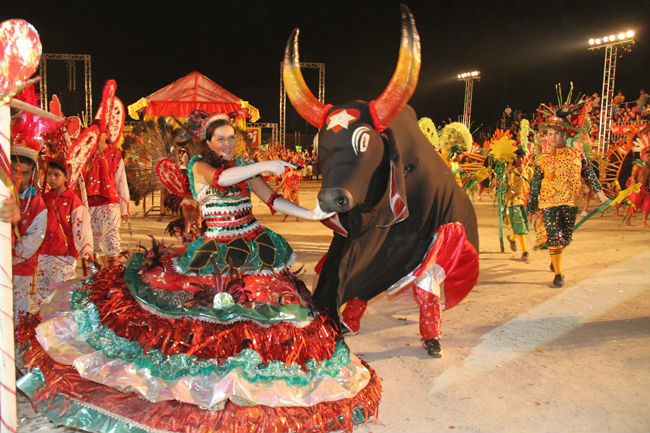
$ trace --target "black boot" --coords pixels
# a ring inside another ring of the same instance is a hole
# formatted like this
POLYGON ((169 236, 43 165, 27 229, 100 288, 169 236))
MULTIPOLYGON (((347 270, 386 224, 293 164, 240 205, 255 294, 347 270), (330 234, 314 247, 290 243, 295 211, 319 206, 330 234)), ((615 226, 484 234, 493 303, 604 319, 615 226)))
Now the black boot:
POLYGON ((529 254, 527 251, 522 253, 522 261, 526 262, 524 263, 529 263, 529 254))
POLYGON ((552 284, 554 285, 552 286, 559 288, 564 286, 564 279, 562 274, 555 274, 555 276, 552 284))
POLYGON ((509 237, 508 238, 510 244, 510 248, 513 252, 517 251, 517 246, 515 240, 514 240, 509 237))
POLYGON ((423 346, 427 351, 427 353, 431 356, 436 358, 440 358, 441 356, 441 347, 438 339, 427 339, 422 341, 423 345, 423 346))

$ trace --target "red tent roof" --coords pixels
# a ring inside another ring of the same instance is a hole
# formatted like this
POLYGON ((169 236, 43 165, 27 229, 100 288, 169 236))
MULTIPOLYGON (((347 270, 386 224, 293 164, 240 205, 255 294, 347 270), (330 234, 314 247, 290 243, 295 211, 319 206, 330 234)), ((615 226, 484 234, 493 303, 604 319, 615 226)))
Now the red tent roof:
MULTIPOLYGON (((194 71, 146 97, 147 103, 145 114, 159 116, 171 116, 182 117, 197 109, 203 110, 209 113, 228 113, 241 109, 241 99, 226 90, 202 74, 194 71)), ((132 105, 137 105, 140 101, 132 105)))

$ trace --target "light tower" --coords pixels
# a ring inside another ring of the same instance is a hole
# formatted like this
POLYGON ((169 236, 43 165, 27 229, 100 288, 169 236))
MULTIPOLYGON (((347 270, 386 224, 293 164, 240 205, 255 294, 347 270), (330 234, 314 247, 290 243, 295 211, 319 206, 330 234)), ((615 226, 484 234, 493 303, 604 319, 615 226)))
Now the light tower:
POLYGON ((480 80, 480 71, 473 71, 469 72, 458 74, 458 80, 465 82, 464 109, 462 123, 469 128, 471 121, 471 108, 472 104, 473 84, 474 80, 480 80))
POLYGON ((598 151, 602 153, 608 149, 611 137, 612 103, 614 92, 617 53, 619 46, 629 51, 630 46, 634 44, 634 31, 628 29, 628 31, 601 37, 589 39, 589 50, 593 50, 605 48, 605 52, 600 112, 598 138, 598 151))

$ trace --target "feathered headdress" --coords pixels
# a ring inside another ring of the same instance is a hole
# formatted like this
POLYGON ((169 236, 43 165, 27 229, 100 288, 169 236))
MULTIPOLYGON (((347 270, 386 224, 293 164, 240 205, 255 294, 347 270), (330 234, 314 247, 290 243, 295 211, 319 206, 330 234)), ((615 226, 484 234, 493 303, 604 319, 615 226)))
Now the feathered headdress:
POLYGON ((103 92, 102 102, 96 114, 95 119, 99 124, 99 129, 100 133, 107 133, 108 135, 106 142, 112 144, 117 143, 121 136, 124 125, 125 117, 125 111, 123 103, 116 95, 116 91, 117 85, 114 79, 109 79, 105 86, 103 92))
POLYGON ((544 119, 540 125, 541 129, 550 128, 562 132, 569 138, 579 136, 589 128, 588 117, 586 114, 586 105, 583 98, 579 98, 576 102, 572 102, 573 90, 573 84, 571 81, 569 93, 565 99, 563 98, 561 84, 556 84, 555 88, 558 101, 558 107, 548 106, 544 104, 540 105, 540 112, 544 119))
MULTIPOLYGON (((179 144, 175 140, 171 126, 166 122, 164 117, 160 117, 156 120, 148 120, 137 124, 130 133, 125 135, 123 146, 125 153, 124 161, 131 197, 136 200, 145 196, 150 193, 159 189, 161 182, 169 189, 163 180, 172 175, 166 171, 172 171, 176 174, 181 172, 174 161, 178 159, 179 144), (158 175, 157 170, 161 161, 167 161, 162 165, 166 169, 161 180, 158 175), (169 162, 176 166, 170 168, 169 162)), ((177 194, 177 191, 169 191, 177 194)))
MULTIPOLYGON (((59 129, 61 124, 51 120, 42 118, 34 114, 27 112, 21 112, 12 119, 11 132, 11 154, 26 157, 36 162, 38 158, 39 153, 44 146, 46 136, 53 133, 59 129)), ((16 98, 35 106, 38 106, 38 97, 33 86, 29 86, 20 93, 16 95, 16 98)))
MULTIPOLYGON (((72 186, 80 176, 89 159, 96 147, 100 135, 98 126, 92 125, 88 128, 81 129, 79 119, 75 116, 65 119, 59 128, 49 134, 45 134, 46 144, 46 164, 52 162, 62 167, 69 176, 69 185, 72 186)), ((54 114, 64 117, 58 97, 54 94, 53 99, 50 103, 50 111, 54 114)))
POLYGON ((418 120, 418 125, 420 129, 425 136, 436 150, 439 150, 440 146, 440 142, 437 129, 434 123, 429 117, 424 117, 418 120))
POLYGON ((467 152, 472 145, 473 141, 471 133, 467 127, 462 122, 453 122, 448 124, 443 128, 439 138, 441 147, 443 152, 443 155, 451 159, 457 154, 467 152))

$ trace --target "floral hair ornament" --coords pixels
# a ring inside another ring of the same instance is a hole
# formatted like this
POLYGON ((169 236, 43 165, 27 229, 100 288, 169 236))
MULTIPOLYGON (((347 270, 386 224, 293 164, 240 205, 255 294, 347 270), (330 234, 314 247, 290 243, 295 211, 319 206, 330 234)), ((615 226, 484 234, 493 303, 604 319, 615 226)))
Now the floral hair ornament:
POLYGON ((218 120, 228 120, 230 123, 230 119, 228 115, 220 113, 216 113, 218 114, 213 114, 209 116, 203 121, 199 130, 199 140, 202 141, 207 140, 207 130, 212 123, 218 120))

